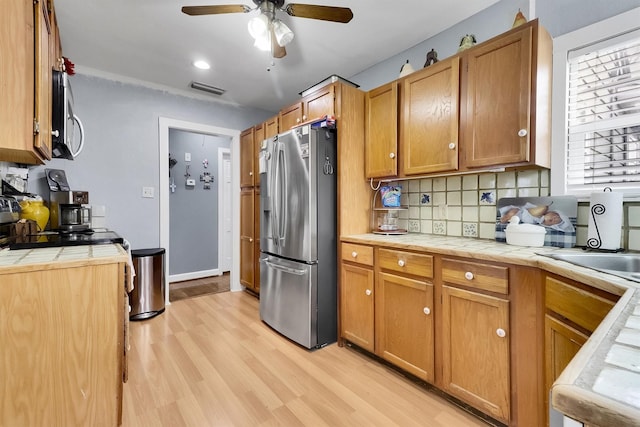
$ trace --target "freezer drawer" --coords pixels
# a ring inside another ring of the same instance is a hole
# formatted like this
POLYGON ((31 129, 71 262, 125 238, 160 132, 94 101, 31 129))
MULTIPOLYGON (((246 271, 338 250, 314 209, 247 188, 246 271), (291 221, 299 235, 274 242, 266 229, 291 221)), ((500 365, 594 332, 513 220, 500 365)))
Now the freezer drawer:
POLYGON ((263 256, 260 260, 261 290, 260 301, 260 315, 262 320, 274 329, 290 339, 308 348, 314 347, 318 344, 317 333, 317 291, 317 264, 308 264, 291 261, 271 256, 263 256))

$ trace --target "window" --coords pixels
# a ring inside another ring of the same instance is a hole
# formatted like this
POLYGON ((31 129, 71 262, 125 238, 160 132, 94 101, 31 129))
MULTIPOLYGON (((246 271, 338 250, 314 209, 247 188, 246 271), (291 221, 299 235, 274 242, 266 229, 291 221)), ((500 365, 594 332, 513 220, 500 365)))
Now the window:
POLYGON ((640 194, 640 26, 637 19, 640 14, 640 8, 558 38, 554 43, 554 131, 553 138, 554 162, 552 166, 552 193, 585 196, 594 191, 600 191, 607 187, 630 194, 640 194), (623 18, 629 14, 636 18, 626 25, 623 18), (559 106, 556 98, 564 98, 559 106))

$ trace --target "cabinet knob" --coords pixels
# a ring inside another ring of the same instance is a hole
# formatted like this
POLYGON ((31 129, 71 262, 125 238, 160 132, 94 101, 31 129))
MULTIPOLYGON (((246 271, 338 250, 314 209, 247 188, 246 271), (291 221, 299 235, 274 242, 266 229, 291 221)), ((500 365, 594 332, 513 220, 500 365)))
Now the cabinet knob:
POLYGON ((398 264, 400 267, 404 267, 405 265, 405 261, 403 260, 398 260, 398 264))
POLYGON ((500 328, 499 327, 496 331, 497 336, 503 338, 506 336, 506 333, 504 329, 500 328))
POLYGON ((355 251, 353 251, 351 255, 352 255, 353 258, 357 258, 358 253, 355 251))
POLYGON ((368 296, 370 296, 372 292, 370 289, 366 289, 365 294, 368 296))
POLYGON ((253 242, 253 238, 249 238, 249 242, 252 243, 253 242))
POLYGON ((474 276, 472 272, 466 272, 465 274, 465 278, 468 280, 473 280, 474 276))
POLYGON ((58 137, 59 137, 59 131, 57 130, 52 130, 51 134, 53 135, 51 136, 58 137))
POLYGON ((395 158, 395 153, 390 153, 389 156, 391 159, 395 158))
POLYGON ((304 114, 302 117, 303 120, 306 120, 307 118, 306 114, 305 116, 304 114))
POLYGON ((300 118, 296 118, 296 123, 300 123, 301 121, 301 119, 300 118))
POLYGON ((448 148, 452 150, 455 149, 456 145, 455 143, 451 142, 450 144, 449 142, 448 148))
POLYGON ((528 133, 529 132, 525 129, 520 129, 518 132, 518 136, 523 137, 527 135, 528 133))
POLYGON ((425 315, 430 315, 431 312, 429 307, 425 307, 424 306, 423 311, 425 315))
POLYGON ((250 171, 249 174, 251 177, 253 174, 253 172, 250 171))

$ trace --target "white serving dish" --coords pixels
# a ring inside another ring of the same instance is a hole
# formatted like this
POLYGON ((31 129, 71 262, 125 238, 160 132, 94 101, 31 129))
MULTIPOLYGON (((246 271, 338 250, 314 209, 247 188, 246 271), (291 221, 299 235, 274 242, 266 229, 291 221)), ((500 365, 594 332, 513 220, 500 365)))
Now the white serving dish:
POLYGON ((546 230, 544 227, 532 224, 519 224, 519 219, 516 215, 510 219, 505 231, 507 244, 520 246, 539 247, 545 246, 544 245, 546 230))

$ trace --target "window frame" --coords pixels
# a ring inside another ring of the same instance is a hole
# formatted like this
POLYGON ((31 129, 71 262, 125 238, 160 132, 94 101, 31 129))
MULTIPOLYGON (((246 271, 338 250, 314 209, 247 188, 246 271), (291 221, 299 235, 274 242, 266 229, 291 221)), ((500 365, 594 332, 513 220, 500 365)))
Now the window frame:
MULTIPOLYGON (((553 42, 553 81, 552 110, 552 137, 550 185, 551 195, 567 195, 566 170, 567 157, 566 152, 567 115, 568 55, 570 51, 576 50, 640 29, 640 8, 635 8, 626 12, 584 27, 569 33, 556 37, 553 42)), ((587 200, 592 192, 601 192, 606 185, 598 185, 590 186, 586 185, 583 191, 572 191, 571 195, 575 195, 580 200, 587 200)), ((624 193, 624 199, 635 199, 640 198, 640 184, 635 188, 621 188, 616 190, 624 193)))

